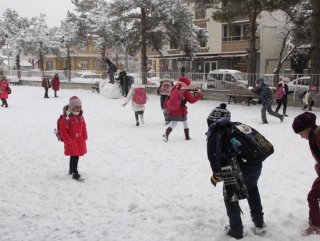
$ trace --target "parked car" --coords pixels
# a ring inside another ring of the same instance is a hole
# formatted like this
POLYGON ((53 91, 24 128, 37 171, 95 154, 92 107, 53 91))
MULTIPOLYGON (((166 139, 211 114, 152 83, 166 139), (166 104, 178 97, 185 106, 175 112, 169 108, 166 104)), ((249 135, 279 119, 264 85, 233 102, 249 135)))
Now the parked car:
POLYGON ((78 77, 74 77, 70 80, 73 82, 80 83, 88 83, 95 84, 99 83, 102 79, 101 78, 101 74, 91 73, 92 72, 89 72, 85 73, 80 73, 82 74, 78 77))
POLYGON ((227 69, 218 69, 216 70, 210 71, 208 76, 207 87, 208 89, 212 88, 221 89, 232 89, 236 87, 247 88, 248 82, 246 78, 245 74, 237 70, 227 69))
POLYGON ((288 83, 288 90, 291 91, 302 92, 307 91, 310 85, 310 76, 305 76, 307 77, 301 77, 293 80, 288 83))
MULTIPOLYGON (((149 78, 148 76, 147 81, 147 85, 161 86, 160 85, 160 78, 158 77, 151 77, 149 78)), ((133 84, 135 79, 139 79, 142 80, 142 76, 138 74, 134 73, 127 73, 127 77, 128 76, 132 77, 133 81, 133 84)))

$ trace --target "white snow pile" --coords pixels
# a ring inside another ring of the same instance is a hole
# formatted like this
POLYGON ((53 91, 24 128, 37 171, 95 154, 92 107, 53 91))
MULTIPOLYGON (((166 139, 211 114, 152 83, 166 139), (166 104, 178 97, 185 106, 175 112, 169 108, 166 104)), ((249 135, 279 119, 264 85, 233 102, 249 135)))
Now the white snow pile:
POLYGON ((118 84, 114 83, 116 84, 107 83, 106 80, 99 82, 100 94, 102 95, 108 99, 115 99, 120 98, 121 94, 121 89, 120 89, 118 84))

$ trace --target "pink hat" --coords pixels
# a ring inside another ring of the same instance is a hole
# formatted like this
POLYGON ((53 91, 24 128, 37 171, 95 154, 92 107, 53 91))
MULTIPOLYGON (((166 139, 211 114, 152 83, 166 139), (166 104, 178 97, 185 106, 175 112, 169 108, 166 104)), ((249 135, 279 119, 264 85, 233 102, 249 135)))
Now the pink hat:
POLYGON ((82 104, 82 103, 80 99, 76 96, 72 96, 69 101, 69 110, 71 111, 75 108, 73 107, 80 106, 81 108, 82 104))

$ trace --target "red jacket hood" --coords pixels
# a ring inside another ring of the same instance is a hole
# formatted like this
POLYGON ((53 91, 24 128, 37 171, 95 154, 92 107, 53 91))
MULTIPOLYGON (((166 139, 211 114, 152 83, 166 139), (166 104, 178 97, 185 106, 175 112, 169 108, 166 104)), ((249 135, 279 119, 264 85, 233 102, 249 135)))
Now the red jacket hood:
POLYGON ((191 82, 188 78, 184 77, 180 77, 179 80, 179 81, 184 83, 188 86, 189 86, 191 82))

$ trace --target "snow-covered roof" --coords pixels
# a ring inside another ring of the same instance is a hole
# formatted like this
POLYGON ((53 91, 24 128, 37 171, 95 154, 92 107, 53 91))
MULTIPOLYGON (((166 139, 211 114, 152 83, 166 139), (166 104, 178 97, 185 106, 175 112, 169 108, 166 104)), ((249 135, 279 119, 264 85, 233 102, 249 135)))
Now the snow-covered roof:
MULTIPOLYGON (((20 62, 20 66, 23 67, 32 67, 32 64, 25 60, 21 60, 20 62)), ((15 61, 11 59, 10 60, 10 64, 11 66, 16 65, 15 61)), ((9 66, 8 64, 8 60, 6 59, 4 59, 3 62, 3 64, 9 66)))
POLYGON ((29 62, 25 60, 21 60, 20 62, 20 66, 27 67, 32 67, 32 64, 29 62))

